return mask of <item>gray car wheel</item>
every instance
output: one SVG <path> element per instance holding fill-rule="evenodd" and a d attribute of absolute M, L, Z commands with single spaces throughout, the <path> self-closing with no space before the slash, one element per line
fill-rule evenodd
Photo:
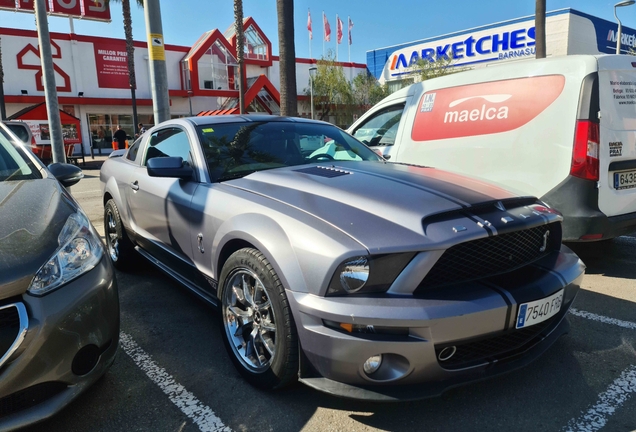
<path fill-rule="evenodd" d="M 221 316 L 223 328 L 223 337 L 226 348 L 235 366 L 247 381 L 260 388 L 269 389 L 280 388 L 295 380 L 298 370 L 298 344 L 295 326 L 284 289 L 275 271 L 264 255 L 255 249 L 245 248 L 233 253 L 226 262 L 221 273 L 219 296 L 221 303 Z"/>
<path fill-rule="evenodd" d="M 134 248 L 132 243 L 128 237 L 124 227 L 117 207 L 113 199 L 107 201 L 104 210 L 104 225 L 106 242 L 108 254 L 115 267 L 121 270 L 128 268 L 136 258 Z"/>

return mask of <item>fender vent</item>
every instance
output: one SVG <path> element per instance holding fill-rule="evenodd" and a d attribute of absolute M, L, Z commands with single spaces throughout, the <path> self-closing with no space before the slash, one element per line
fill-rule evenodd
<path fill-rule="evenodd" d="M 312 167 L 306 168 L 295 170 L 295 171 L 322 177 L 331 178 L 352 174 L 354 173 L 340 169 L 332 167 L 314 166 Z"/>

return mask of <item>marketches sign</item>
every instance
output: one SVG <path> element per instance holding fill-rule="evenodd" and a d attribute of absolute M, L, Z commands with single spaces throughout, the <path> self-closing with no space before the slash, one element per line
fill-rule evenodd
<path fill-rule="evenodd" d="M 46 0 L 46 9 L 50 14 L 60 16 L 67 16 L 91 20 L 104 21 L 111 21 L 110 12 L 106 0 Z M 34 0 L 0 0 L 0 10 L 8 10 L 12 11 L 34 13 Z"/>

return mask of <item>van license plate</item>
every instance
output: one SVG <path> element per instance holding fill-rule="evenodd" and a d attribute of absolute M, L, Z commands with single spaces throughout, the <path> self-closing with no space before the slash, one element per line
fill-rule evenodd
<path fill-rule="evenodd" d="M 537 324 L 546 320 L 557 314 L 560 310 L 563 302 L 564 289 L 546 298 L 526 303 L 520 305 L 516 323 L 516 328 L 525 328 Z"/>
<path fill-rule="evenodd" d="M 624 189 L 636 188 L 636 169 L 631 171 L 627 171 L 619 172 L 614 173 L 614 185 L 615 189 L 619 190 Z"/>

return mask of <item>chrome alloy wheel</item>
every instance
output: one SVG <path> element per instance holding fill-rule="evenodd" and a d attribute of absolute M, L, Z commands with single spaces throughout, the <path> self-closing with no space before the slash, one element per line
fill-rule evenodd
<path fill-rule="evenodd" d="M 115 262 L 119 259 L 119 241 L 117 231 L 117 224 L 113 213 L 109 210 L 107 214 L 107 234 L 106 232 L 108 251 L 112 261 Z"/>
<path fill-rule="evenodd" d="M 266 371 L 275 357 L 276 327 L 276 321 L 273 308 L 267 292 L 260 278 L 248 268 L 236 268 L 228 277 L 223 291 L 222 308 L 224 328 L 233 351 L 236 357 L 247 369 L 257 373 Z"/>

